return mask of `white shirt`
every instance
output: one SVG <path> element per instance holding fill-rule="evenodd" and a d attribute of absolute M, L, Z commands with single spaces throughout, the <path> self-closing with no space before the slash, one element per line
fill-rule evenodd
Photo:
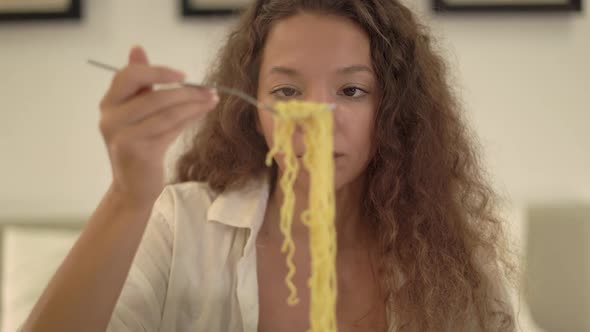
<path fill-rule="evenodd" d="M 269 193 L 268 181 L 254 181 L 238 191 L 230 191 L 217 195 L 202 183 L 190 182 L 168 186 L 157 200 L 129 274 L 109 324 L 108 331 L 233 331 L 256 332 L 258 324 L 258 292 L 255 245 L 257 234 L 263 220 Z"/>
<path fill-rule="evenodd" d="M 262 224 L 269 195 L 269 186 L 267 178 L 251 182 L 241 189 L 222 193 L 217 195 L 204 183 L 189 182 L 166 187 L 156 202 L 130 271 L 108 327 L 109 332 L 132 331 L 164 332 L 179 331 L 213 331 L 217 332 L 234 331 L 257 332 L 259 307 L 255 243 L 258 232 Z M 509 298 L 503 283 L 499 282 L 494 285 L 497 298 L 510 304 Z M 483 270 L 490 273 L 493 265 L 483 264 Z"/>

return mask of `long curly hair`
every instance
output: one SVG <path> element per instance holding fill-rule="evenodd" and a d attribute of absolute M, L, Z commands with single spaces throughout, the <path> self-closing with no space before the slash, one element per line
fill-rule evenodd
<path fill-rule="evenodd" d="M 379 244 L 379 279 L 386 297 L 386 305 L 396 318 L 389 323 L 391 329 L 397 331 L 450 331 L 473 330 L 467 322 L 476 320 L 478 331 L 511 331 L 515 329 L 515 320 L 509 304 L 497 306 L 499 300 L 491 287 L 499 279 L 513 282 L 516 269 L 502 221 L 496 214 L 496 197 L 485 179 L 475 140 L 465 125 L 460 108 L 447 79 L 445 62 L 435 51 L 427 29 L 417 22 L 410 10 L 395 0 L 259 0 L 246 10 L 228 38 L 207 78 L 208 83 L 234 87 L 256 96 L 261 53 L 269 30 L 274 22 L 302 11 L 341 16 L 353 20 L 370 35 L 371 57 L 381 93 L 375 120 L 374 145 L 375 153 L 367 168 L 363 207 L 369 227 Z M 218 192 L 239 187 L 269 171 L 264 163 L 268 147 L 263 137 L 256 129 L 257 113 L 255 108 L 234 97 L 222 95 L 217 108 L 206 116 L 199 131 L 177 163 L 175 182 L 197 181 L 205 183 Z M 495 268 L 488 272 L 473 258 L 480 252 Z M 270 171 L 276 180 L 277 168 L 275 163 Z"/>

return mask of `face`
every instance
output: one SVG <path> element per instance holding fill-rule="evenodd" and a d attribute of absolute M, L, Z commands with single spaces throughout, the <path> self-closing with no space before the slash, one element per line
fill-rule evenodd
<path fill-rule="evenodd" d="M 377 97 L 377 84 L 372 67 L 369 39 L 366 33 L 352 21 L 341 17 L 302 13 L 276 22 L 270 31 L 262 55 L 257 96 L 259 100 L 271 105 L 276 101 L 293 99 L 336 104 L 336 108 L 333 112 L 334 130 L 335 185 L 337 190 L 358 178 L 362 175 L 371 157 L 371 143 Z M 271 113 L 258 109 L 259 121 L 259 129 L 265 137 L 268 145 L 272 147 L 273 135 L 273 123 Z M 293 139 L 296 156 L 301 156 L 305 150 L 300 132 L 296 132 Z M 280 155 L 276 160 L 282 171 L 283 165 Z"/>

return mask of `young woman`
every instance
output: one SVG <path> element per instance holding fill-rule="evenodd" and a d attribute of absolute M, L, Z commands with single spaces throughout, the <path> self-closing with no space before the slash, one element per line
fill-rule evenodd
<path fill-rule="evenodd" d="M 265 103 L 293 99 L 333 103 L 336 207 L 338 296 L 337 311 L 338 331 L 514 331 L 515 321 L 506 291 L 512 264 L 507 250 L 503 225 L 494 212 L 493 193 L 482 178 L 481 165 L 447 81 L 443 62 L 433 50 L 427 33 L 406 7 L 393 0 L 261 0 L 253 2 L 229 37 L 207 82 L 244 90 Z M 297 218 L 306 207 L 307 187 L 303 170 L 295 182 L 296 203 L 293 230 L 297 271 L 294 278 L 301 300 L 294 308 L 287 305 L 286 269 L 278 224 L 282 193 L 275 185 L 284 168 L 281 155 L 269 169 L 263 162 L 274 137 L 271 115 L 236 98 L 201 89 L 181 88 L 153 91 L 153 84 L 183 81 L 183 74 L 166 67 L 151 66 L 141 48 L 132 48 L 128 66 L 117 74 L 101 103 L 100 128 L 108 148 L 113 174 L 112 185 L 24 325 L 24 331 L 273 331 L 306 331 L 309 326 L 309 293 L 306 282 L 310 272 L 307 228 Z M 177 183 L 164 187 L 163 159 L 166 149 L 191 120 L 204 115 L 203 126 L 177 165 Z M 297 156 L 304 152 L 300 132 L 293 139 Z"/>

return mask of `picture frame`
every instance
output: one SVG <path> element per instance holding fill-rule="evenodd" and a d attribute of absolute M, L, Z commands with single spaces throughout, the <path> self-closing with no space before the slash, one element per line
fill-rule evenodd
<path fill-rule="evenodd" d="M 182 16 L 186 17 L 197 16 L 225 16 L 237 14 L 254 0 L 181 0 L 181 8 Z"/>
<path fill-rule="evenodd" d="M 433 0 L 433 7 L 435 11 L 440 12 L 578 12 L 582 10 L 582 0 L 514 0 L 510 1 L 504 0 Z"/>
<path fill-rule="evenodd" d="M 82 17 L 82 8 L 81 0 L 5 0 L 0 2 L 0 22 L 28 21 L 47 20 L 80 20 Z"/>

